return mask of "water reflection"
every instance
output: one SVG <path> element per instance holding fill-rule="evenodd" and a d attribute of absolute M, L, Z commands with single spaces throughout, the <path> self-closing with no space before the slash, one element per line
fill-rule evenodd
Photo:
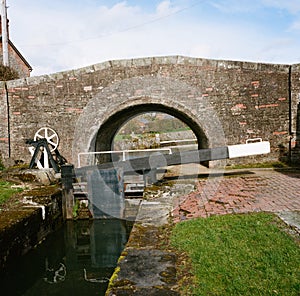
<path fill-rule="evenodd" d="M 108 280 L 113 272 L 120 254 L 126 244 L 131 227 L 126 221 L 116 220 L 95 220 L 93 221 L 85 221 L 67 222 L 63 229 L 56 232 L 52 235 L 37 248 L 16 262 L 4 273 L 0 274 L 1 295 L 8 295 L 104 295 L 108 284 Z"/>

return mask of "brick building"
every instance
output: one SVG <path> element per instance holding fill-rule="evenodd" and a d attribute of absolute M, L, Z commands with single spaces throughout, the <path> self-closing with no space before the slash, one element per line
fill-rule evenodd
<path fill-rule="evenodd" d="M 22 78 L 29 77 L 32 70 L 32 68 L 30 65 L 19 51 L 15 46 L 9 38 L 8 44 L 9 65 L 12 69 L 13 69 L 19 74 L 19 78 Z M 0 62 L 2 65 L 3 57 L 3 48 L 2 37 L 1 16 L 0 19 Z M 8 36 L 9 37 L 9 25 L 7 25 Z"/>

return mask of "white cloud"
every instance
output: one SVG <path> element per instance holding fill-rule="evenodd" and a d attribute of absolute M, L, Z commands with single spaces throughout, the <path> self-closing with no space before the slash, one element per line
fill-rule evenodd
<path fill-rule="evenodd" d="M 300 19 L 292 23 L 291 27 L 290 25 L 290 30 L 293 31 L 300 31 Z"/>
<path fill-rule="evenodd" d="M 165 0 L 158 4 L 156 8 L 156 17 L 161 17 L 169 15 L 175 13 L 179 10 L 179 7 L 173 6 L 169 0 Z"/>
<path fill-rule="evenodd" d="M 300 10 L 300 1 L 298 0 L 288 0 L 290 1 L 282 0 L 263 0 L 263 3 L 266 7 L 278 9 L 288 14 L 289 14 L 289 22 L 290 24 L 286 31 L 299 31 L 300 29 L 300 14 L 299 16 Z"/>
<path fill-rule="evenodd" d="M 270 7 L 277 8 L 288 11 L 289 13 L 294 14 L 299 12 L 300 10 L 300 1 L 298 0 L 262 0 L 262 2 L 265 6 Z"/>
<path fill-rule="evenodd" d="M 120 2 L 111 7 L 106 6 L 92 7 L 87 7 L 82 11 L 71 10 L 70 7 L 64 7 L 60 10 L 50 8 L 45 12 L 42 6 L 30 7 L 26 7 L 26 3 L 16 9 L 16 6 L 11 13 L 12 17 L 10 23 L 11 39 L 20 50 L 24 56 L 34 68 L 33 74 L 40 74 L 46 69 L 54 71 L 65 69 L 78 65 L 83 66 L 84 61 L 94 61 L 98 51 L 98 60 L 101 60 L 101 53 L 106 46 L 110 35 L 142 22 L 144 18 L 143 14 L 138 7 L 126 5 L 126 2 Z M 122 47 L 119 46 L 117 50 L 122 51 Z"/>
<path fill-rule="evenodd" d="M 252 12 L 258 10 L 272 8 L 284 10 L 290 13 L 294 14 L 300 11 L 300 0 L 250 0 L 252 1 L 246 0 L 211 0 L 210 4 L 219 10 L 226 13 L 247 12 Z"/>
<path fill-rule="evenodd" d="M 139 5 L 130 5 L 128 1 L 116 2 L 112 5 L 83 5 L 76 9 L 76 4 L 64 2 L 60 7 L 55 0 L 51 1 L 51 6 L 45 10 L 43 1 L 32 1 L 14 0 L 10 6 L 9 11 L 11 39 L 34 69 L 33 75 L 68 70 L 93 64 L 107 60 L 162 55 L 189 55 L 199 57 L 260 61 L 284 62 L 293 57 L 298 58 L 297 47 L 300 42 L 290 39 L 288 43 L 279 36 L 275 38 L 270 35 L 266 35 L 258 23 L 242 23 L 232 17 L 228 22 L 224 23 L 216 18 L 202 17 L 202 7 L 197 12 L 197 16 L 189 20 L 187 14 L 189 9 L 185 9 L 185 17 L 181 17 L 180 11 L 187 7 L 186 0 L 177 2 L 164 0 L 147 10 Z M 235 5 L 235 9 L 257 9 L 258 0 L 249 1 L 239 0 L 218 1 L 214 0 L 215 4 Z M 263 0 L 266 5 L 275 5 L 279 1 Z M 196 6 L 189 11 L 195 13 Z M 89 0 L 90 4 L 98 2 Z"/>
<path fill-rule="evenodd" d="M 238 13 L 249 12 L 254 11 L 259 8 L 259 0 L 250 0 L 252 1 L 246 0 L 215 0 L 210 2 L 210 4 L 218 10 L 222 12 L 231 14 L 234 13 Z"/>

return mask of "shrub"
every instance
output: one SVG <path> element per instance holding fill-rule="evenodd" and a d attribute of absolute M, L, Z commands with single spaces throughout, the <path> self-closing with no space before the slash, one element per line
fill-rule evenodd
<path fill-rule="evenodd" d="M 0 64 L 0 80 L 3 81 L 18 79 L 19 77 L 19 75 L 16 70 L 13 69 L 7 66 Z"/>

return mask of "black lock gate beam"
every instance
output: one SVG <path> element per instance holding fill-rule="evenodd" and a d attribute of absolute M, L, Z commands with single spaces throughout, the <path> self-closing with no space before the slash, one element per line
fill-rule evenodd
<path fill-rule="evenodd" d="M 77 168 L 75 172 L 80 174 L 95 169 L 107 169 L 119 167 L 123 169 L 124 173 L 127 172 L 140 171 L 167 166 L 180 164 L 197 163 L 208 161 L 220 160 L 224 159 L 249 156 L 252 155 L 265 154 L 270 152 L 270 143 L 267 141 L 261 141 L 253 143 L 242 144 L 220 147 L 206 149 L 194 150 L 184 152 L 180 152 L 167 155 L 151 155 L 151 164 L 148 157 L 136 158 L 124 161 L 105 163 L 94 166 L 89 166 Z"/>

